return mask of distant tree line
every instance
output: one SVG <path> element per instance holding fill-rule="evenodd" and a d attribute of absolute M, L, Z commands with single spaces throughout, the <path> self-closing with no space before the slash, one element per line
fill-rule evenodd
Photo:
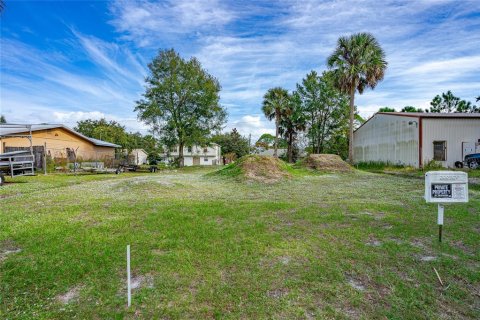
<path fill-rule="evenodd" d="M 425 110 L 411 106 L 406 106 L 399 111 L 401 112 L 415 112 L 446 113 L 476 113 L 480 112 L 480 106 L 475 106 L 472 102 L 464 100 L 456 96 L 449 90 L 445 93 L 435 96 L 430 103 L 430 108 Z M 387 107 L 381 107 L 378 112 L 396 112 L 395 108 Z M 476 102 L 480 101 L 480 96 L 476 98 Z"/>
<path fill-rule="evenodd" d="M 123 126 L 119 123 L 115 121 L 108 121 L 103 118 L 98 120 L 94 120 L 90 119 L 78 121 L 76 127 L 75 125 L 74 130 L 88 137 L 105 141 L 120 145 L 121 145 L 123 150 L 125 150 L 129 153 L 134 149 L 144 149 L 150 158 L 156 158 L 160 150 L 157 141 L 151 134 L 143 135 L 139 132 L 127 132 L 125 126 Z"/>

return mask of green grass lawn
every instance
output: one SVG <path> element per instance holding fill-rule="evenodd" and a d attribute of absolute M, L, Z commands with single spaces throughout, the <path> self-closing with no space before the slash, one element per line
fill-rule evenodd
<path fill-rule="evenodd" d="M 343 319 L 479 319 L 480 313 L 480 189 L 470 188 L 470 203 L 445 206 L 444 243 L 437 241 L 436 206 L 423 201 L 423 180 L 413 177 L 398 176 L 357 171 L 351 174 L 308 174 L 303 172 L 284 182 L 268 185 L 241 182 L 205 174 L 214 169 L 187 169 L 149 174 L 94 175 L 78 176 L 54 175 L 11 179 L 0 191 L 0 319 L 110 319 L 114 318 L 177 319 L 221 318 L 226 319 Z M 126 308 L 126 244 L 132 245 L 132 273 L 135 278 L 132 307 Z M 438 271 L 444 285 L 439 284 L 434 268 Z"/>

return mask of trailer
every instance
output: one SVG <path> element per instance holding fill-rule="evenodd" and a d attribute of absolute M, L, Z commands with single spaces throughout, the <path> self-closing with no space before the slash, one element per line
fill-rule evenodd
<path fill-rule="evenodd" d="M 24 150 L 0 153 L 0 185 L 4 184 L 6 175 L 12 178 L 19 176 L 30 175 L 34 175 L 35 173 L 34 169 L 35 157 L 33 153 L 31 127 L 31 125 L 5 124 L 0 124 L 0 138 L 17 137 L 24 138 L 29 141 L 29 146 L 28 150 Z M 29 132 L 29 134 L 16 134 L 12 132 L 12 129 L 17 129 L 20 128 L 25 129 L 25 132 Z"/>

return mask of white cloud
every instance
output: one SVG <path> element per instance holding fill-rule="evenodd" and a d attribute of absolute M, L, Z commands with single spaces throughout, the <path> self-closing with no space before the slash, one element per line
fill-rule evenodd
<path fill-rule="evenodd" d="M 118 31 L 124 34 L 124 38 L 134 42 L 141 47 L 145 46 L 156 45 L 158 39 L 164 40 L 172 34 L 178 35 L 202 32 L 208 32 L 209 30 L 219 28 L 233 20 L 235 16 L 233 12 L 225 8 L 223 1 L 211 0 L 201 0 L 179 1 L 172 0 L 163 2 L 143 1 L 116 1 L 111 6 L 111 12 L 114 17 L 110 22 Z"/>
<path fill-rule="evenodd" d="M 230 131 L 235 127 L 239 133 L 247 137 L 251 134 L 252 144 L 257 141 L 260 136 L 265 133 L 275 134 L 274 125 L 270 122 L 266 121 L 264 118 L 259 115 L 245 115 L 237 120 L 231 121 L 227 126 L 224 131 Z"/>
<path fill-rule="evenodd" d="M 87 39 L 78 34 L 81 43 L 85 44 L 86 54 L 91 53 L 92 59 L 96 65 L 92 72 L 87 73 L 83 70 L 79 69 L 65 56 L 57 53 L 51 54 L 37 49 L 15 40 L 1 39 L 0 44 L 2 48 L 0 55 L 1 70 L 0 113 L 4 115 L 9 122 L 26 123 L 63 123 L 70 126 L 74 126 L 76 121 L 91 118 L 97 119 L 101 117 L 117 121 L 127 126 L 128 130 L 140 130 L 145 133 L 147 128 L 137 121 L 133 112 L 134 102 L 138 97 L 137 91 L 142 87 L 133 77 L 143 77 L 130 54 L 122 50 L 117 50 L 113 53 L 105 48 L 109 46 L 92 37 Z M 107 54 L 114 56 L 122 54 L 130 63 L 121 65 Z"/>

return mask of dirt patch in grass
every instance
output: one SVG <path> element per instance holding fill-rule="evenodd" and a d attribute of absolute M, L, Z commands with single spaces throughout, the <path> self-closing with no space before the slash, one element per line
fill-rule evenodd
<path fill-rule="evenodd" d="M 332 172 L 352 172 L 353 170 L 351 166 L 341 159 L 338 155 L 330 154 L 311 154 L 305 158 L 301 163 L 302 166 L 312 169 L 321 171 Z"/>
<path fill-rule="evenodd" d="M 218 175 L 240 178 L 243 180 L 265 183 L 275 183 L 291 176 L 285 163 L 281 160 L 271 156 L 249 155 L 241 158 L 234 163 L 221 170 L 216 173 Z"/>
<path fill-rule="evenodd" d="M 154 288 L 154 279 L 152 275 L 148 274 L 146 275 L 136 275 L 131 277 L 131 287 L 132 291 L 137 290 L 143 288 L 150 288 L 148 289 Z M 126 280 L 122 287 L 123 290 L 127 290 Z"/>
<path fill-rule="evenodd" d="M 267 296 L 268 296 L 275 299 L 279 299 L 283 297 L 288 295 L 289 292 L 288 289 L 284 288 L 281 288 L 277 289 L 271 290 L 267 292 Z"/>
<path fill-rule="evenodd" d="M 22 250 L 21 248 L 17 246 L 14 242 L 10 240 L 5 240 L 7 241 L 0 242 L 0 262 L 1 262 L 7 259 L 10 255 L 21 252 Z"/>
<path fill-rule="evenodd" d="M 363 292 L 366 290 L 366 284 L 362 281 L 359 279 L 349 276 L 347 278 L 347 283 L 353 288 L 358 291 Z"/>
<path fill-rule="evenodd" d="M 58 295 L 56 298 L 57 301 L 63 304 L 67 304 L 79 298 L 80 291 L 82 287 L 80 285 L 72 288 L 63 294 Z"/>

